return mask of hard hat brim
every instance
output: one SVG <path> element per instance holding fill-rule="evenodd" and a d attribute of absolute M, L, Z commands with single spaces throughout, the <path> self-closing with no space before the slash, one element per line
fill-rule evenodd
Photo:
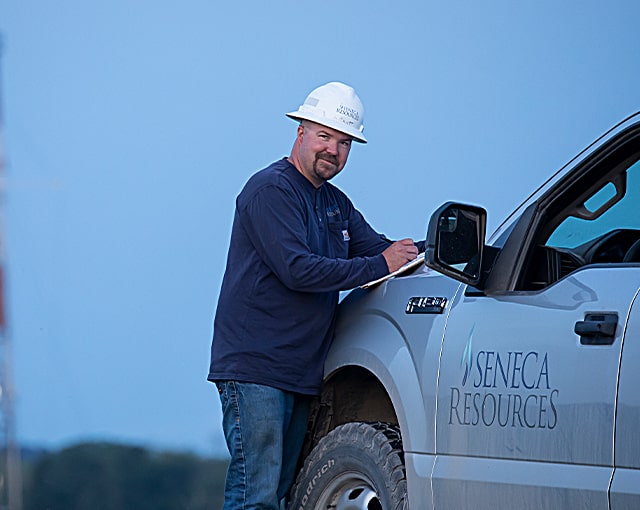
<path fill-rule="evenodd" d="M 367 141 L 360 131 L 352 128 L 339 121 L 328 118 L 320 117 L 304 112 L 295 111 L 295 112 L 286 113 L 286 116 L 296 121 L 306 120 L 331 128 L 350 136 L 357 142 L 365 144 Z"/>

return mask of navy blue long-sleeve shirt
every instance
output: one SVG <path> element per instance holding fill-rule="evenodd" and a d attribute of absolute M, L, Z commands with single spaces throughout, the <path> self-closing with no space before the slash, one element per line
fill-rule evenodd
<path fill-rule="evenodd" d="M 209 380 L 234 380 L 267 385 L 284 390 L 313 395 L 319 393 L 325 359 L 333 336 L 339 291 L 352 288 L 387 274 L 389 269 L 381 252 L 390 245 L 374 231 L 344 193 L 328 182 L 316 189 L 285 157 L 251 177 L 237 198 L 227 263 L 215 317 Z"/>

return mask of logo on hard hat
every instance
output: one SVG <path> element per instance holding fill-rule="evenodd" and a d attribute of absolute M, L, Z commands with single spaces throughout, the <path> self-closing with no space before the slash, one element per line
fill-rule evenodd
<path fill-rule="evenodd" d="M 355 120 L 355 121 L 359 121 L 360 117 L 359 113 L 356 109 L 348 107 L 344 105 L 341 104 L 337 107 L 336 112 L 342 115 L 347 116 Z"/>

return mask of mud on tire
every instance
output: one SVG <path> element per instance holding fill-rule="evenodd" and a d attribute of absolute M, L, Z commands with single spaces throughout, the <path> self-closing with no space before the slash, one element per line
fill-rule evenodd
<path fill-rule="evenodd" d="M 384 423 L 366 423 L 356 422 L 342 425 L 333 430 L 319 442 L 306 459 L 292 490 L 289 510 L 406 510 L 406 481 L 403 452 L 400 434 L 396 426 Z"/>

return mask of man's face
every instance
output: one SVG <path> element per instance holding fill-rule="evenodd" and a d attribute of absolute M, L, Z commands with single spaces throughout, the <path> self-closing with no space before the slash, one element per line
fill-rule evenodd
<path fill-rule="evenodd" d="M 302 172 L 317 188 L 336 175 L 345 167 L 352 142 L 352 137 L 330 128 L 308 121 L 303 121 L 298 128 L 298 141 L 300 145 L 300 160 Z"/>

